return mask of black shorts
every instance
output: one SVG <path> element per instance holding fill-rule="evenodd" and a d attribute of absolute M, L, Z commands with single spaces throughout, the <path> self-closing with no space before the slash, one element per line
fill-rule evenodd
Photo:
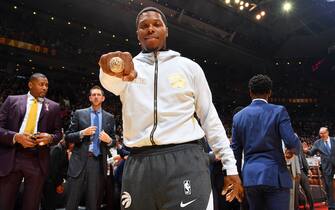
<path fill-rule="evenodd" d="M 133 149 L 126 162 L 122 182 L 121 205 L 123 210 L 213 210 L 213 203 L 209 171 L 209 159 L 207 154 L 203 150 L 203 146 L 197 141 L 188 143 L 172 145 L 155 146 Z"/>

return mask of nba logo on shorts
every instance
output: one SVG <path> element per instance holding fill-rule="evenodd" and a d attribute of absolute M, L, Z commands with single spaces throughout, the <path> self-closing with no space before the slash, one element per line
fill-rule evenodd
<path fill-rule="evenodd" d="M 184 191 L 185 195 L 191 195 L 191 184 L 190 180 L 184 180 L 183 183 L 184 187 Z"/>

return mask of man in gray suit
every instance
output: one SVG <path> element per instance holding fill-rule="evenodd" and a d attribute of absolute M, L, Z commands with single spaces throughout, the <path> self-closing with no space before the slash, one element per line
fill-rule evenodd
<path fill-rule="evenodd" d="M 80 201 L 83 194 L 85 193 L 86 201 L 86 209 L 91 210 L 98 210 L 100 203 L 103 183 L 107 175 L 107 157 L 108 147 L 115 145 L 115 141 L 111 137 L 114 132 L 114 120 L 112 114 L 109 113 L 103 110 L 101 106 L 105 99 L 103 90 L 98 86 L 93 86 L 90 91 L 89 100 L 91 103 L 91 107 L 84 109 L 76 110 L 71 120 L 71 123 L 66 133 L 65 138 L 66 142 L 76 143 L 69 162 L 68 175 L 68 198 L 66 206 L 66 210 L 77 210 Z"/>
<path fill-rule="evenodd" d="M 319 131 L 320 139 L 319 139 L 315 142 L 310 150 L 309 151 L 306 143 L 303 144 L 303 149 L 306 154 L 312 156 L 316 154 L 317 152 L 320 154 L 321 158 L 321 163 L 323 176 L 326 190 L 328 199 L 328 209 L 331 210 L 335 210 L 335 202 L 333 197 L 333 193 L 332 184 L 334 173 L 335 172 L 333 164 L 334 163 L 335 147 L 335 140 L 333 137 L 329 137 L 329 133 L 328 128 L 324 127 L 321 127 Z"/>

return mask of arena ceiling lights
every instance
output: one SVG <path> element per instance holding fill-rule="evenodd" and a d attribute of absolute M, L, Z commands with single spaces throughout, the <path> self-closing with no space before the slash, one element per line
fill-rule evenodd
<path fill-rule="evenodd" d="M 226 5 L 227 6 L 231 8 L 235 9 L 238 11 L 246 11 L 250 13 L 255 16 L 256 20 L 260 20 L 265 17 L 266 13 L 264 10 L 255 12 L 256 8 L 257 8 L 257 4 L 253 2 L 249 1 L 239 0 L 223 0 Z"/>

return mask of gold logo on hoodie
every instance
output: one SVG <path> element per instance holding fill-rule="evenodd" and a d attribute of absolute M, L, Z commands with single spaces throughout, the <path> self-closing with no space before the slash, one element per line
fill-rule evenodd
<path fill-rule="evenodd" d="M 176 88 L 184 88 L 185 86 L 186 81 L 184 75 L 179 73 L 177 73 L 170 75 L 168 78 L 168 79 L 170 83 L 171 87 Z"/>

